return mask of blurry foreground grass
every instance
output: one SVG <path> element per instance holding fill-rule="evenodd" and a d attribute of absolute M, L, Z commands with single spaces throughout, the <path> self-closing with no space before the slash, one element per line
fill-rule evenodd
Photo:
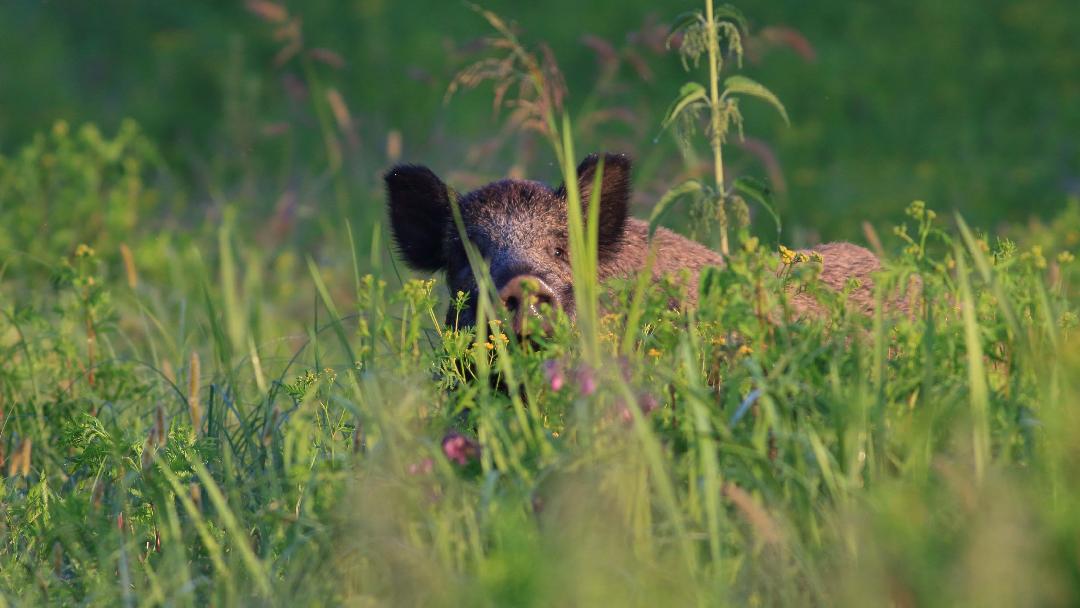
<path fill-rule="evenodd" d="M 842 295 L 817 290 L 813 263 L 787 265 L 751 238 L 736 246 L 730 266 L 705 276 L 698 311 L 670 311 L 666 285 L 653 289 L 637 322 L 620 313 L 637 282 L 615 285 L 599 324 L 600 364 L 589 366 L 578 356 L 580 337 L 564 323 L 537 349 L 521 349 L 493 323 L 477 334 L 438 326 L 441 286 L 427 280 L 388 286 L 378 239 L 338 226 L 323 233 L 327 260 L 306 259 L 242 230 L 227 204 L 214 221 L 171 237 L 142 215 L 146 206 L 165 204 L 148 172 L 157 155 L 132 125 L 113 137 L 60 125 L 0 164 L 0 475 L 0 586 L 5 602 L 122 605 L 652 605 L 735 604 L 956 605 L 1076 604 L 1080 599 L 1080 342 L 1076 331 L 1076 263 L 1065 248 L 1080 228 L 1074 208 L 1049 226 L 1019 234 L 1024 246 L 970 232 L 914 203 L 880 283 L 882 298 L 917 271 L 925 283 L 915 318 L 863 317 L 845 312 Z M 815 291 L 834 311 L 824 320 L 793 322 L 785 309 L 785 288 Z"/>

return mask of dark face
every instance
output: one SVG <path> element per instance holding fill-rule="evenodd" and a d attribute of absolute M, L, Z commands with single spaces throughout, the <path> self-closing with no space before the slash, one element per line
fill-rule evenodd
<path fill-rule="evenodd" d="M 511 316 L 517 332 L 525 315 L 539 315 L 545 303 L 574 315 L 572 278 L 569 257 L 566 187 L 553 189 L 542 183 L 519 180 L 499 180 L 457 198 L 466 235 L 488 264 L 494 285 Z M 385 176 L 392 229 L 399 251 L 413 269 L 428 271 L 444 270 L 451 297 L 460 291 L 468 294 L 468 304 L 459 316 L 452 306 L 447 315 L 447 325 L 472 326 L 476 317 L 477 284 L 458 230 L 453 219 L 448 188 L 426 167 L 406 165 L 393 168 Z M 627 217 L 630 189 L 630 160 L 623 155 L 604 156 L 600 202 L 599 253 L 601 260 L 618 253 Z M 578 189 L 587 210 L 600 158 L 592 154 L 578 168 Z"/>

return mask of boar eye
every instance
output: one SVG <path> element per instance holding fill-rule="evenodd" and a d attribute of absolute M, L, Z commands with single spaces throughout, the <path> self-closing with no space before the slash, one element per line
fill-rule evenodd
<path fill-rule="evenodd" d="M 554 257 L 561 259 L 565 259 L 565 251 L 561 248 L 556 247 L 553 252 Z"/>

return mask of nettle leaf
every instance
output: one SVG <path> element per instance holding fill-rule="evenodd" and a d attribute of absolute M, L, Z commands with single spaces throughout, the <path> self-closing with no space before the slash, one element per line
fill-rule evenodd
<path fill-rule="evenodd" d="M 772 191 L 766 184 L 755 178 L 748 176 L 743 176 L 736 179 L 733 184 L 733 190 L 753 200 L 763 207 L 772 217 L 776 226 L 777 234 L 779 237 L 782 227 L 780 218 L 772 206 Z"/>
<path fill-rule="evenodd" d="M 714 9 L 714 19 L 719 21 L 724 20 L 730 21 L 736 24 L 744 32 L 749 29 L 747 19 L 741 11 L 733 5 L 726 4 Z"/>
<path fill-rule="evenodd" d="M 725 97 L 731 94 L 744 94 L 764 100 L 774 107 L 780 114 L 786 124 L 790 125 L 790 121 L 785 108 L 778 98 L 767 88 L 763 85 L 747 77 L 739 75 L 728 77 L 724 82 L 725 89 L 723 95 Z"/>
<path fill-rule="evenodd" d="M 650 215 L 648 225 L 648 238 L 651 239 L 660 223 L 674 205 L 677 200 L 687 195 L 695 193 L 702 192 L 705 188 L 699 180 L 688 180 L 673 188 L 668 190 L 660 199 L 654 207 Z"/>
<path fill-rule="evenodd" d="M 673 25 L 665 41 L 665 48 L 671 49 L 671 43 L 676 35 L 692 25 L 696 23 L 704 23 L 704 18 L 700 11 L 689 11 L 681 14 L 676 17 Z"/>
<path fill-rule="evenodd" d="M 695 103 L 702 102 L 708 97 L 704 86 L 696 82 L 690 82 L 683 85 L 680 90 L 678 98 L 670 105 L 666 112 L 661 125 L 661 129 L 666 129 L 685 109 Z"/>

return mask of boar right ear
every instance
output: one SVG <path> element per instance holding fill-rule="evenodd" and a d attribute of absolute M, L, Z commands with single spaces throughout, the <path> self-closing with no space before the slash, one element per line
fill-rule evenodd
<path fill-rule="evenodd" d="M 448 190 L 445 184 L 428 168 L 416 165 L 398 165 L 385 174 L 389 212 L 393 236 L 399 250 L 409 265 L 416 270 L 435 271 L 444 268 L 446 264 L 444 241 L 451 214 Z"/>
<path fill-rule="evenodd" d="M 627 155 L 606 153 L 602 158 L 596 154 L 592 154 L 585 158 L 577 168 L 578 187 L 584 208 L 588 208 L 595 183 L 597 172 L 602 164 L 602 173 L 600 177 L 599 240 L 602 256 L 605 251 L 610 251 L 621 241 L 629 211 L 631 191 L 631 160 Z M 567 187 L 563 184 L 556 192 L 557 196 L 565 197 Z"/>

